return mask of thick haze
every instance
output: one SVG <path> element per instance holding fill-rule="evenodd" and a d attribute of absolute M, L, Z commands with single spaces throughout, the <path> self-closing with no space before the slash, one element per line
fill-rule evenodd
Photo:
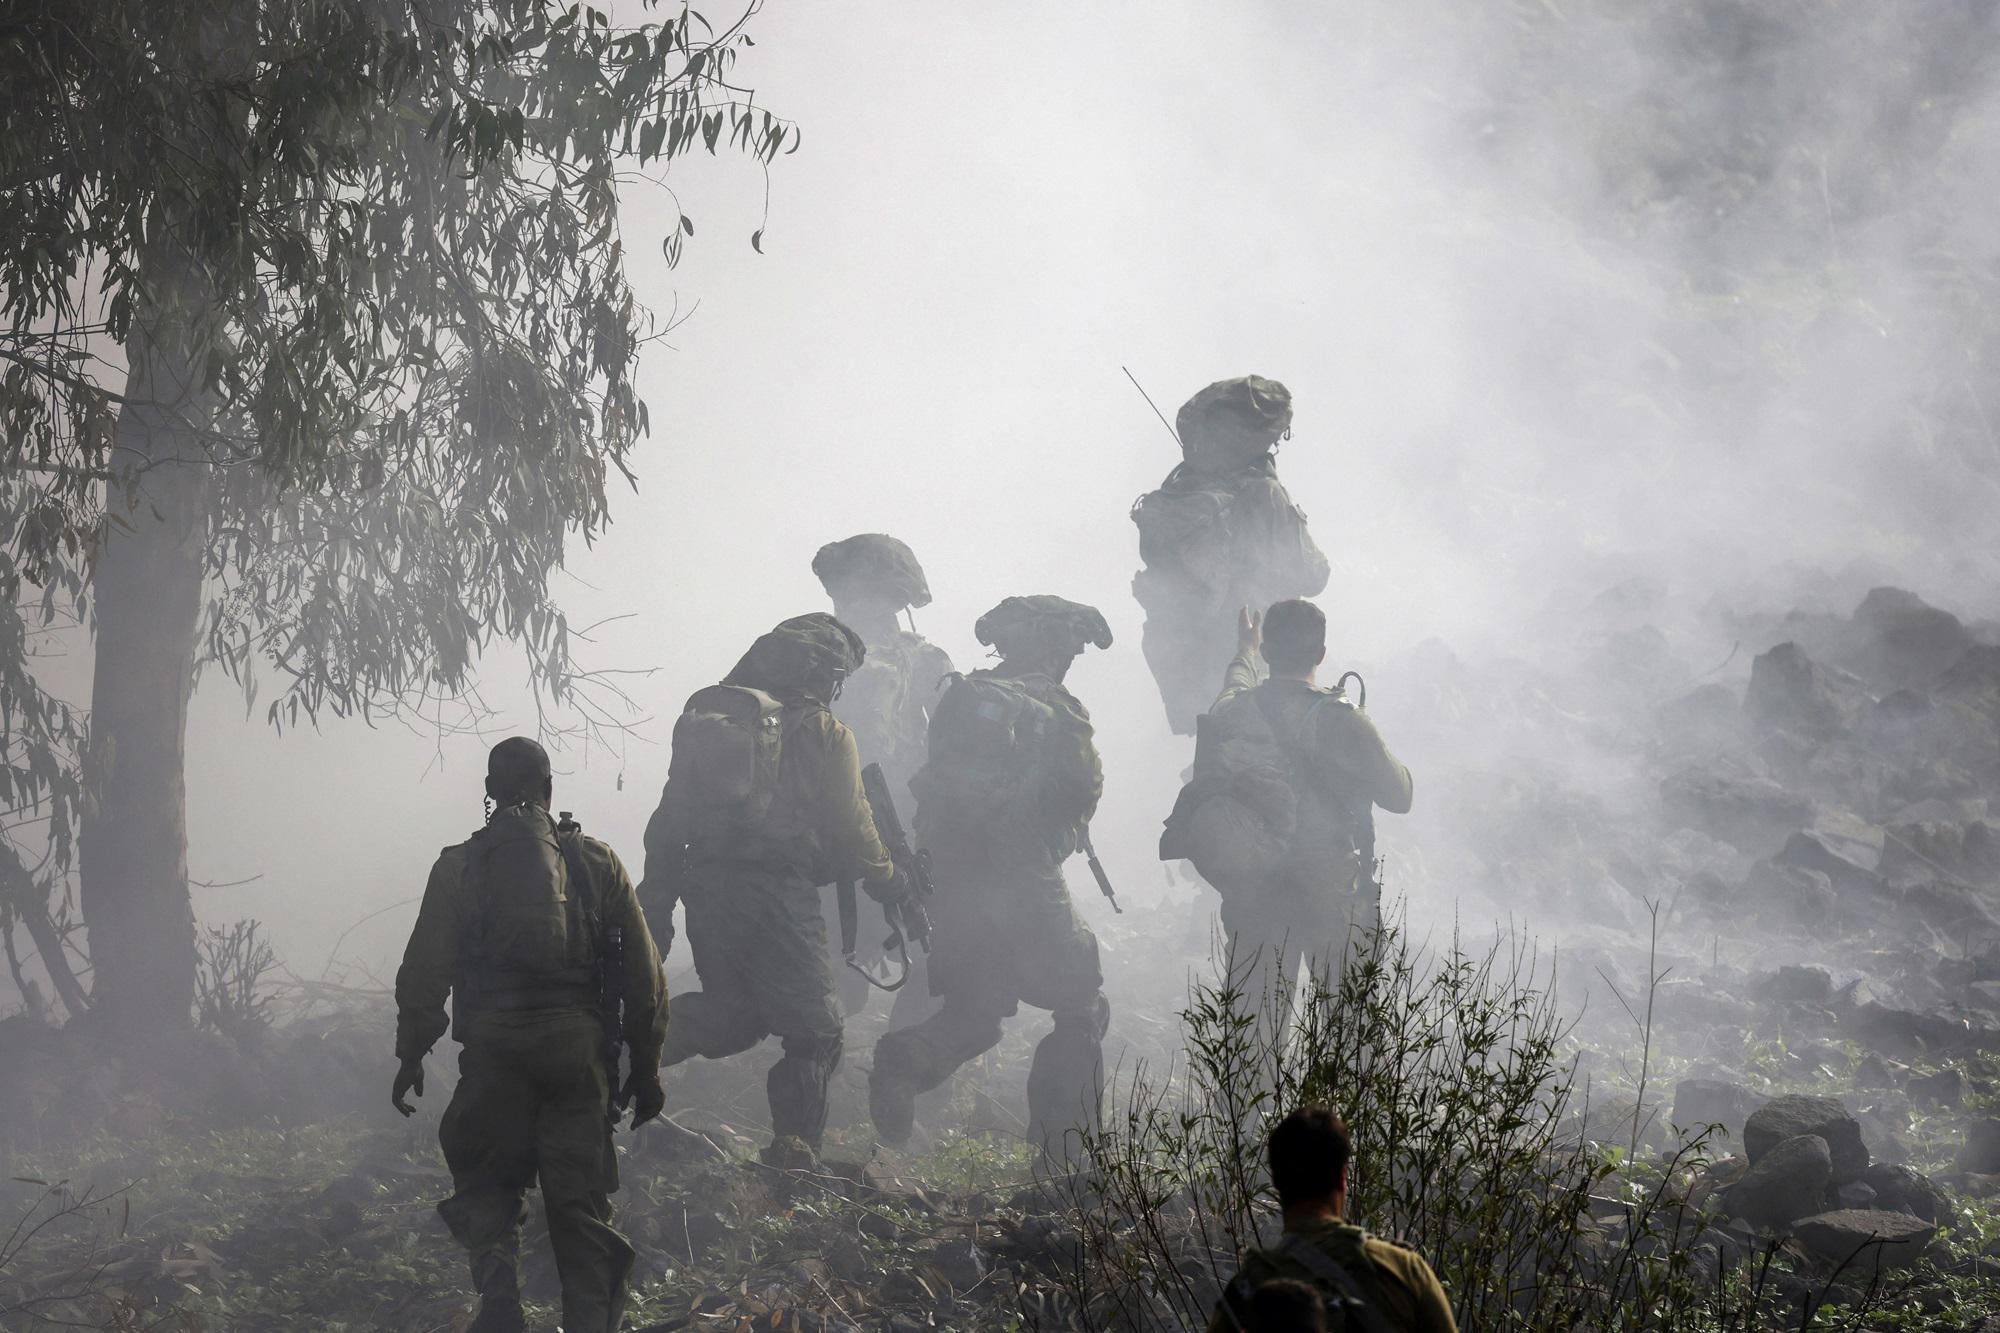
<path fill-rule="evenodd" d="M 1764 581 L 1786 561 L 1836 571 L 1865 559 L 1942 604 L 1991 614 L 1997 446 L 1969 425 L 2000 406 L 1978 316 L 2000 242 L 1989 215 L 2000 173 L 1991 31 L 1948 5 L 1834 6 L 1811 47 L 1760 48 L 1759 5 L 1574 5 L 1590 22 L 1539 5 L 1368 3 L 939 6 L 771 0 L 739 73 L 805 134 L 765 181 L 739 160 L 693 163 L 670 180 L 697 226 L 684 264 L 671 274 L 656 262 L 674 207 L 660 187 L 631 188 L 625 238 L 655 309 L 699 307 L 643 372 L 655 430 L 607 542 L 573 554 L 572 621 L 628 615 L 599 632 L 602 666 L 659 668 L 628 686 L 652 721 L 620 751 L 560 754 L 557 799 L 639 868 L 639 836 L 665 775 L 668 722 L 687 693 L 727 669 L 750 637 L 785 615 L 826 605 L 807 563 L 821 542 L 872 529 L 903 536 L 925 564 L 937 601 L 916 622 L 966 666 L 980 661 L 970 622 L 1005 594 L 1048 591 L 1099 605 L 1119 642 L 1080 661 L 1070 683 L 1096 715 L 1109 778 L 1099 841 L 1128 899 L 1144 904 L 1164 881 L 1152 844 L 1191 748 L 1169 735 L 1139 650 L 1130 503 L 1176 461 L 1175 446 L 1119 370 L 1129 364 L 1167 415 L 1207 381 L 1254 371 L 1286 382 L 1298 409 L 1280 471 L 1334 562 L 1332 661 L 1385 664 L 1432 637 L 1467 655 L 1526 649 L 1547 631 L 1544 615 L 1637 572 L 1658 576 L 1687 604 Z M 204 920 L 263 917 L 288 963 L 312 973 L 350 923 L 419 893 L 434 851 L 477 826 L 484 742 L 333 723 L 323 735 L 274 736 L 218 678 L 198 692 L 190 767 L 191 869 L 201 879 L 258 883 L 196 892 Z M 359 928 L 342 949 L 374 966 L 394 965 L 414 904 Z M 532 725 L 504 651 L 490 661 L 487 700 Z M 1383 829 L 1392 858 L 1453 812 L 1432 807 L 1426 825 Z M 1369 681 L 1392 746 L 1397 679 L 1378 671 Z"/>

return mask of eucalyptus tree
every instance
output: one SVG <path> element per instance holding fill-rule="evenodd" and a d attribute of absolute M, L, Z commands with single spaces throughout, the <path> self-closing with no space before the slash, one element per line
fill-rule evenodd
<path fill-rule="evenodd" d="M 503 639 L 520 645 L 541 699 L 571 703 L 582 689 L 569 626 L 549 587 L 572 541 L 596 536 L 648 419 L 632 371 L 654 323 L 630 286 L 619 216 L 620 173 L 699 152 L 737 151 L 766 168 L 797 136 L 732 79 L 756 6 L 727 23 L 648 5 L 636 24 L 550 0 L 20 0 L 0 14 L 0 312 L 0 513 L 7 525 L 0 602 L 0 714 L 7 728 L 0 800 L 45 822 L 34 867 L 0 856 L 0 891 L 15 917 L 47 926 L 46 896 L 75 836 L 78 895 L 90 942 L 90 1006 L 122 1028 L 186 1022 L 195 966 L 184 809 L 185 731 L 196 670 L 215 663 L 280 727 L 333 715 L 370 717 L 460 695 L 483 648 Z M 36 641 L 67 613 L 92 631 L 94 656 L 87 720 L 50 693 L 30 658 Z M 682 215 L 659 242 L 674 260 L 694 225 Z"/>

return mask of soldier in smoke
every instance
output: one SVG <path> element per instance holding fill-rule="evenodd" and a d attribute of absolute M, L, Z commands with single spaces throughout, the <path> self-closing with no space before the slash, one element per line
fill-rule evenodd
<path fill-rule="evenodd" d="M 831 710 L 853 733 L 863 764 L 879 763 L 898 804 L 907 807 L 912 779 L 925 759 L 930 706 L 953 665 L 945 651 L 898 621 L 906 609 L 926 606 L 932 599 L 923 571 L 910 547 L 894 537 L 871 532 L 821 546 L 811 565 L 833 602 L 836 618 L 856 631 L 865 642 L 865 661 L 845 682 Z M 907 984 L 898 992 L 895 1014 L 913 1022 L 927 1000 L 924 961 L 918 958 Z M 842 1004 L 848 1015 L 863 1010 L 871 990 L 863 977 L 834 960 Z M 873 931 L 858 936 L 857 960 L 866 965 L 880 955 Z M 825 904 L 829 943 L 838 939 L 839 929 L 830 901 Z"/>
<path fill-rule="evenodd" d="M 844 1020 L 832 980 L 818 886 L 843 879 L 862 881 L 877 899 L 900 897 L 908 890 L 879 835 L 865 795 L 854 736 L 828 709 L 841 684 L 865 659 L 861 637 L 830 614 L 816 612 L 788 619 L 758 639 L 722 682 L 693 694 L 675 726 L 670 774 L 645 836 L 646 862 L 640 897 L 670 944 L 673 907 L 683 902 L 701 989 L 673 997 L 675 1016 L 661 1059 L 668 1066 L 697 1055 L 716 1060 L 746 1051 L 770 1035 L 780 1036 L 784 1051 L 766 1079 L 773 1138 L 765 1162 L 795 1168 L 815 1160 L 826 1124 L 828 1084 L 844 1048 Z"/>
<path fill-rule="evenodd" d="M 1342 691 L 1315 683 L 1326 653 L 1326 617 L 1310 602 L 1294 599 L 1239 616 L 1237 648 L 1213 707 L 1200 720 L 1195 761 L 1161 839 L 1163 859 L 1188 858 L 1221 895 L 1231 979 L 1259 1012 L 1275 1007 L 1274 1033 L 1282 1040 L 1300 963 L 1336 969 L 1354 941 L 1377 926 L 1380 890 L 1374 871 L 1374 809 L 1406 814 L 1414 792 L 1409 770 L 1393 756 L 1368 716 Z"/>
<path fill-rule="evenodd" d="M 1216 382 L 1196 394 L 1179 410 L 1175 428 L 1184 456 L 1159 489 L 1142 496 L 1133 509 L 1143 565 L 1133 580 L 1133 593 L 1146 613 L 1142 646 L 1175 733 L 1192 734 L 1232 653 L 1232 622 L 1239 607 L 1319 594 L 1327 583 L 1330 566 L 1308 532 L 1306 519 L 1277 478 L 1274 450 L 1289 435 L 1292 418 L 1291 395 L 1281 383 L 1253 375 Z"/>
<path fill-rule="evenodd" d="M 1034 1051 L 1028 1080 L 1029 1138 L 1054 1154 L 1076 1151 L 1075 1126 L 1095 1126 L 1101 1103 L 1102 1041 L 1109 1022 L 1096 937 L 1076 915 L 1060 867 L 1078 848 L 1102 792 L 1102 771 L 1087 710 L 1061 683 L 1084 646 L 1109 647 L 1111 632 L 1098 610 L 1054 596 L 1009 597 L 977 621 L 975 633 L 1002 656 L 998 666 L 953 678 L 932 718 L 928 760 L 916 780 L 916 834 L 935 861 L 937 942 L 930 958 L 931 987 L 944 1001 L 938 1012 L 915 1026 L 885 1034 L 876 1046 L 870 1081 L 870 1112 L 882 1141 L 900 1145 L 912 1134 L 916 1096 L 942 1084 L 961 1065 L 999 1044 L 1003 1023 L 1022 1003 L 1051 1011 L 1052 1027 Z"/>
<path fill-rule="evenodd" d="M 487 769 L 488 824 L 470 839 L 439 854 L 396 980 L 398 1070 L 391 1093 L 395 1109 L 409 1116 L 407 1095 L 423 1093 L 423 1058 L 446 1029 L 445 1000 L 452 1000 L 451 1028 L 462 1046 L 459 1081 L 438 1130 L 455 1191 L 438 1209 L 456 1239 L 468 1249 L 480 1305 L 473 1333 L 512 1333 L 525 1328 L 516 1277 L 526 1188 L 539 1181 L 561 1284 L 564 1329 L 601 1333 L 620 1327 L 634 1249 L 609 1223 L 618 1174 L 610 1131 L 627 1099 L 636 1101 L 634 1128 L 659 1115 L 665 1100 L 657 1069 L 669 1015 L 658 953 L 626 871 L 609 846 L 550 816 L 551 770 L 546 750 L 532 739 L 515 736 L 492 748 Z M 632 1077 L 613 1102 L 619 1044 L 630 1050 Z"/>

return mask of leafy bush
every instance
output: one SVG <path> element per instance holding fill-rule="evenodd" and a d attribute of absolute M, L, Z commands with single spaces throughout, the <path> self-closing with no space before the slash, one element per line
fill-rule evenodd
<path fill-rule="evenodd" d="M 1247 997 L 1233 981 L 1197 983 L 1182 1015 L 1188 1054 L 1163 1076 L 1142 1067 L 1124 1082 L 1118 1115 L 1084 1144 L 1090 1168 L 1070 1185 L 1078 1238 L 1068 1293 L 1086 1329 L 1201 1329 L 1244 1248 L 1272 1239 L 1276 1203 L 1265 1172 L 1264 1138 L 1283 1113 L 1305 1102 L 1326 1101 L 1349 1121 L 1355 1149 L 1347 1216 L 1373 1231 L 1412 1243 L 1436 1268 L 1464 1328 L 1718 1329 L 1810 1325 L 1828 1291 L 1777 1266 L 1778 1248 L 1713 1228 L 1700 1207 L 1707 1135 L 1692 1135 L 1662 1160 L 1628 1161 L 1622 1120 L 1613 1146 L 1586 1137 L 1587 1098 L 1578 1092 L 1565 1023 L 1553 1001 L 1553 975 L 1527 947 L 1502 943 L 1472 954 L 1458 940 L 1431 952 L 1386 925 L 1355 947 L 1335 979 L 1313 983 L 1282 1029 L 1281 996 Z M 1880 1294 L 1859 1293 L 1864 1308 Z"/>

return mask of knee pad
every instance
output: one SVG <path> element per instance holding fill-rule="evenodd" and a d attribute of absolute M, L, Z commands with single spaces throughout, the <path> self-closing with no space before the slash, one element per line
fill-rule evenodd
<path fill-rule="evenodd" d="M 804 1061 L 829 1069 L 837 1066 L 844 1052 L 844 1033 L 838 1029 L 831 1032 L 783 1037 L 782 1046 L 785 1057 Z"/>
<path fill-rule="evenodd" d="M 1066 1039 L 1083 1038 L 1092 1043 L 1101 1042 L 1108 1031 L 1110 1012 L 1108 997 L 1100 991 L 1080 1005 L 1061 1007 L 1052 1012 L 1052 1036 L 1060 1036 Z"/>

